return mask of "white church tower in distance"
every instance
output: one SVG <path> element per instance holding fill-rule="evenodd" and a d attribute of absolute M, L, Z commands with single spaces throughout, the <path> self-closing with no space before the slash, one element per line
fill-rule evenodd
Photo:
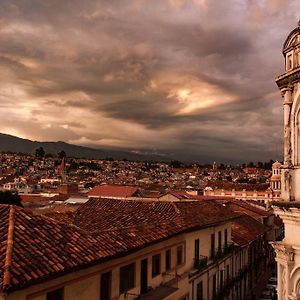
<path fill-rule="evenodd" d="M 285 233 L 284 240 L 272 243 L 276 253 L 277 268 L 278 276 L 278 300 L 285 300 L 300 299 L 300 21 L 297 27 L 289 34 L 283 46 L 283 53 L 285 61 L 285 72 L 275 80 L 281 92 L 283 98 L 284 120 L 284 162 L 281 168 L 281 202 L 273 202 L 273 206 L 275 213 L 281 217 L 284 223 Z"/>
<path fill-rule="evenodd" d="M 272 169 L 271 184 L 271 188 L 273 192 L 273 195 L 275 199 L 279 198 L 281 189 L 281 166 L 282 166 L 280 162 L 277 161 L 272 164 Z"/>

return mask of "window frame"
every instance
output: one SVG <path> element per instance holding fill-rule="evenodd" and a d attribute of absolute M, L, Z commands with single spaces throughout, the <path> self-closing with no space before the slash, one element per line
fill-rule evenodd
<path fill-rule="evenodd" d="M 211 233 L 210 239 L 211 239 L 210 243 L 211 241 L 210 257 L 210 258 L 214 258 L 215 256 L 215 233 Z"/>
<path fill-rule="evenodd" d="M 152 278 L 153 278 L 161 274 L 161 253 L 159 253 L 152 256 Z"/>
<path fill-rule="evenodd" d="M 112 271 L 108 271 L 103 273 L 100 275 L 100 300 L 109 300 L 111 298 L 112 294 Z M 103 289 L 102 283 L 103 285 L 103 280 L 104 276 L 108 276 L 108 286 L 104 288 L 107 288 L 108 296 L 108 298 L 104 298 L 102 292 L 103 294 Z"/>
<path fill-rule="evenodd" d="M 135 288 L 136 284 L 136 263 L 134 262 L 120 267 L 119 272 L 119 291 L 120 295 L 126 293 L 127 291 L 132 289 Z M 133 278 L 131 278 L 131 282 L 130 282 L 128 274 L 127 273 L 125 277 L 124 274 L 124 272 L 128 272 L 129 268 L 133 267 L 132 268 L 133 274 Z M 127 280 L 125 285 L 124 283 L 124 278 Z M 122 282 L 123 284 L 123 285 L 121 284 Z M 127 267 L 127 271 L 126 269 Z M 122 273 L 123 271 L 123 275 Z M 124 276 L 121 276 L 122 275 Z"/>
<path fill-rule="evenodd" d="M 55 296 L 52 294 L 59 292 L 57 293 L 61 293 L 62 294 L 58 296 L 61 297 L 58 299 L 63 300 L 64 298 L 64 287 L 60 287 L 62 288 L 55 289 L 50 291 L 46 293 L 46 300 L 58 300 L 57 295 Z M 51 298 L 51 297 L 55 297 L 56 298 Z"/>
<path fill-rule="evenodd" d="M 198 238 L 199 239 L 195 239 L 194 244 L 194 258 L 195 260 L 199 260 L 200 256 L 200 239 Z"/>
<path fill-rule="evenodd" d="M 222 230 L 218 231 L 218 251 L 222 251 L 222 231 L 220 231 Z"/>
<path fill-rule="evenodd" d="M 165 270 L 166 272 L 171 270 L 172 266 L 172 253 L 171 249 L 167 249 L 165 252 Z M 170 255 L 167 255 L 168 254 Z"/>
<path fill-rule="evenodd" d="M 183 245 L 180 245 L 176 247 L 176 266 L 180 265 L 184 263 L 184 249 Z M 179 257 L 179 253 L 181 254 Z M 180 261 L 179 259 L 180 256 Z"/>
<path fill-rule="evenodd" d="M 203 300 L 204 296 L 203 291 L 204 293 L 203 286 L 203 281 L 201 280 L 196 286 L 196 299 L 199 300 Z"/>

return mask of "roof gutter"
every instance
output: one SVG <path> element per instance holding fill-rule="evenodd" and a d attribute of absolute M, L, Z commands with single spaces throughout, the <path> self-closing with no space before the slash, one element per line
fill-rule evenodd
<path fill-rule="evenodd" d="M 11 264 L 13 248 L 13 244 L 14 224 L 14 220 L 15 208 L 12 204 L 10 207 L 9 220 L 8 232 L 7 241 L 7 246 L 5 260 L 4 268 L 3 281 L 3 289 L 8 286 L 10 285 L 11 271 Z"/>

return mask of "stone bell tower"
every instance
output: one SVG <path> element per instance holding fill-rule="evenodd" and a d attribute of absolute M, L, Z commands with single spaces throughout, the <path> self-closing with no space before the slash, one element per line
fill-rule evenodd
<path fill-rule="evenodd" d="M 285 61 L 285 72 L 275 80 L 281 92 L 283 98 L 284 120 L 284 162 L 281 168 L 281 202 L 273 202 L 274 213 L 282 219 L 284 224 L 284 237 L 282 241 L 271 242 L 276 254 L 278 286 L 277 288 L 278 296 L 278 300 L 300 300 L 300 21 L 297 26 L 288 36 L 283 47 L 283 53 Z"/>
<path fill-rule="evenodd" d="M 281 174 L 281 198 L 285 201 L 294 201 L 300 200 L 300 20 L 298 25 L 288 36 L 283 46 L 283 52 L 285 63 L 285 73 L 277 77 L 276 82 L 281 92 L 283 98 L 284 120 L 284 161 Z"/>

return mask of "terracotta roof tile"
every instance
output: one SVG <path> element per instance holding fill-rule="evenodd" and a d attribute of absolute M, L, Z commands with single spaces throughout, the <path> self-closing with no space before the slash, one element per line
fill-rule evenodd
<path fill-rule="evenodd" d="M 254 206 L 242 200 L 220 200 L 220 202 L 227 206 L 233 211 L 238 213 L 242 213 L 246 214 L 255 219 L 258 221 L 262 222 L 262 217 L 267 217 L 273 214 L 273 211 L 271 210 L 266 211 L 265 209 L 262 209 Z"/>
<path fill-rule="evenodd" d="M 233 220 L 232 224 L 231 233 L 232 241 L 240 246 L 246 245 L 247 244 L 255 240 L 260 236 L 264 234 L 271 229 L 258 221 L 246 214 L 241 214 L 239 218 Z"/>
<path fill-rule="evenodd" d="M 164 202 L 155 201 L 151 202 L 104 199 L 92 199 L 80 206 L 73 216 L 68 216 L 68 224 L 53 219 L 42 215 L 33 215 L 24 209 L 7 205 L 0 205 L 0 291 L 7 292 L 37 283 L 99 262 L 107 258 L 122 255 L 148 245 L 187 231 L 214 225 L 234 219 L 238 216 L 225 206 L 214 201 Z M 13 241 L 13 249 L 10 245 L 9 241 Z"/>
<path fill-rule="evenodd" d="M 5 205 L 0 205 L 0 240 L 1 244 L 0 251 L 0 291 L 8 291 L 14 288 L 19 288 L 47 278 L 50 276 L 64 273 L 84 266 L 92 261 L 96 261 L 104 258 L 109 255 L 114 255 L 115 251 L 111 247 L 109 252 L 104 250 L 103 243 L 99 243 L 98 240 L 77 227 L 56 222 L 49 218 L 42 216 L 33 216 L 22 208 Z M 13 248 L 9 246 L 10 236 L 12 235 L 13 239 Z"/>
<path fill-rule="evenodd" d="M 121 186 L 107 185 L 104 185 L 100 186 L 96 186 L 89 192 L 88 196 L 91 197 L 110 197 L 123 198 L 130 197 L 134 196 L 138 189 L 137 187 L 127 186 Z"/>
<path fill-rule="evenodd" d="M 226 207 L 214 201 L 165 202 L 161 201 L 145 202 L 141 201 L 101 199 L 91 199 L 79 208 L 75 214 L 73 220 L 74 224 L 96 235 L 100 234 L 100 236 L 117 233 L 114 238 L 127 247 L 138 247 L 173 235 L 177 233 L 231 220 L 238 216 Z"/>

